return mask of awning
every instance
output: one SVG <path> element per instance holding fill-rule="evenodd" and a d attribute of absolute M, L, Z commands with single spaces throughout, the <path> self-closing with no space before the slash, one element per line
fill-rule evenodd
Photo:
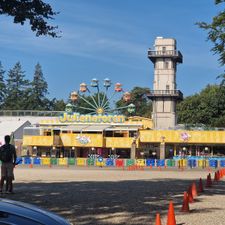
<path fill-rule="evenodd" d="M 91 125 L 87 127 L 82 130 L 84 133 L 85 131 L 88 132 L 89 131 L 90 132 L 94 131 L 101 132 L 105 130 L 110 127 L 112 126 L 110 125 Z"/>
<path fill-rule="evenodd" d="M 116 127 L 110 127 L 104 130 L 109 131 L 127 131 L 125 130 L 132 131 L 137 131 L 138 129 L 138 127 L 134 126 L 136 127 L 131 126 L 133 127 L 125 126 L 120 126 L 122 127 L 118 126 L 114 126 Z"/>
<path fill-rule="evenodd" d="M 83 131 L 84 128 L 88 127 L 88 125 L 77 125 L 75 126 L 68 126 L 61 128 L 62 131 L 67 130 L 75 131 L 79 132 Z"/>

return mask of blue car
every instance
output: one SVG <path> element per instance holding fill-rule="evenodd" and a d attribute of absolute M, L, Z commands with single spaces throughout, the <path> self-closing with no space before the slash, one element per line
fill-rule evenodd
<path fill-rule="evenodd" d="M 3 225 L 71 225 L 68 221 L 61 217 L 53 213 L 42 209 L 33 205 L 17 201 L 15 201 L 7 199 L 0 198 L 0 224 Z"/>

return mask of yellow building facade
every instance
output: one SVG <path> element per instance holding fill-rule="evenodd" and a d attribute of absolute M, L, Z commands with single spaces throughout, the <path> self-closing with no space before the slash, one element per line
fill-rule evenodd
<path fill-rule="evenodd" d="M 104 118 L 105 122 L 100 118 L 100 122 L 95 123 L 87 121 L 78 122 L 77 120 L 63 121 L 61 117 L 40 121 L 38 127 L 33 127 L 25 128 L 23 139 L 23 147 L 29 149 L 33 156 L 52 157 L 63 157 L 86 158 L 92 155 L 100 155 L 105 158 L 113 156 L 123 158 L 148 158 L 155 157 L 163 159 L 178 155 L 182 153 L 194 155 L 202 154 L 202 152 L 210 154 L 224 154 L 225 150 L 225 131 L 208 131 L 186 130 L 154 130 L 151 119 L 139 117 L 132 117 L 125 119 L 120 116 L 110 123 L 107 122 L 113 118 Z"/>

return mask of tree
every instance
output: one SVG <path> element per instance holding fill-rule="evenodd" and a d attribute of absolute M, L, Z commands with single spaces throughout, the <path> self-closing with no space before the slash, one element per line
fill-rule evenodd
<path fill-rule="evenodd" d="M 10 69 L 8 73 L 8 76 L 6 88 L 6 97 L 5 101 L 4 106 L 5 109 L 9 109 L 13 110 L 20 109 L 26 109 L 25 107 L 27 100 L 27 88 L 28 90 L 30 84 L 28 80 L 25 79 L 25 73 L 22 69 L 20 62 L 17 62 L 13 69 Z"/>
<path fill-rule="evenodd" d="M 219 59 L 218 60 L 221 66 L 224 66 L 225 64 L 225 10 L 223 9 L 217 16 L 213 17 L 212 23 L 210 24 L 205 23 L 207 22 L 200 22 L 196 24 L 199 26 L 199 27 L 208 31 L 208 35 L 207 40 L 210 40 L 214 45 L 214 46 L 211 50 L 214 54 L 218 54 L 219 55 Z M 218 77 L 222 78 L 222 85 L 225 85 L 225 72 Z M 225 2 L 225 0 L 215 0 L 215 5 L 222 4 Z"/>
<path fill-rule="evenodd" d="M 4 80 L 4 76 L 5 72 L 3 68 L 1 61 L 0 63 L 0 106 L 4 103 L 6 88 L 6 86 Z"/>
<path fill-rule="evenodd" d="M 145 117 L 151 118 L 151 106 L 152 108 L 151 101 L 147 98 L 146 94 L 150 92 L 150 88 L 134 87 L 131 91 L 131 100 L 127 102 L 123 101 L 123 98 L 116 102 L 116 106 L 119 107 L 127 106 L 132 103 L 134 104 L 136 109 L 135 114 L 135 115 Z M 121 113 L 127 116 L 130 116 L 129 111 L 128 113 L 127 109 L 120 109 Z"/>
<path fill-rule="evenodd" d="M 5 14 L 14 18 L 14 23 L 20 23 L 22 26 L 28 20 L 32 31 L 36 32 L 36 36 L 44 35 L 48 35 L 54 37 L 58 37 L 57 26 L 48 25 L 47 20 L 54 19 L 54 16 L 58 14 L 58 12 L 54 12 L 50 4 L 45 3 L 41 0 L 1 0 L 0 3 L 0 14 Z"/>
<path fill-rule="evenodd" d="M 66 103 L 65 104 L 64 100 L 60 99 L 62 100 L 58 100 L 55 98 L 50 101 L 50 106 L 49 110 L 56 111 L 65 111 Z"/>
<path fill-rule="evenodd" d="M 192 96 L 186 97 L 182 102 L 178 104 L 177 110 L 178 114 L 178 122 L 185 124 L 203 124 L 210 127 L 225 127 L 225 87 L 218 85 L 209 85 L 199 93 Z"/>
<path fill-rule="evenodd" d="M 35 110 L 47 110 L 46 100 L 46 96 L 48 93 L 48 85 L 44 78 L 41 66 L 38 62 L 36 66 L 35 65 L 35 70 L 33 80 L 31 83 L 31 88 L 27 91 L 29 94 L 28 103 L 27 108 Z"/>

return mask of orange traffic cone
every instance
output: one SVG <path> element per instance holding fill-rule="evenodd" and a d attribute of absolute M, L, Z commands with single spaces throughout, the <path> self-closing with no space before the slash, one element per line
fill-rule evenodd
<path fill-rule="evenodd" d="M 189 212 L 189 206 L 188 193 L 186 192 L 184 192 L 183 203 L 181 210 L 181 212 Z"/>
<path fill-rule="evenodd" d="M 222 179 L 222 176 L 220 172 L 220 171 L 215 172 L 217 173 L 218 182 L 220 179 L 221 177 Z"/>
<path fill-rule="evenodd" d="M 192 193 L 192 186 L 190 186 L 188 190 L 188 199 L 189 203 L 193 203 L 194 201 L 194 199 Z"/>
<path fill-rule="evenodd" d="M 199 186 L 198 191 L 201 192 L 199 193 L 204 192 L 202 180 L 200 177 L 199 182 Z"/>
<path fill-rule="evenodd" d="M 161 223 L 160 214 L 158 213 L 157 212 L 156 217 L 155 225 L 163 225 Z"/>
<path fill-rule="evenodd" d="M 33 164 L 29 164 L 29 168 L 33 168 Z"/>
<path fill-rule="evenodd" d="M 167 221 L 167 225 L 176 225 L 176 221 L 175 216 L 173 202 L 171 201 L 170 200 L 168 214 Z"/>
<path fill-rule="evenodd" d="M 194 182 L 193 181 L 191 188 L 192 186 L 192 195 L 193 197 L 197 197 L 198 194 L 197 193 L 196 183 Z"/>
<path fill-rule="evenodd" d="M 214 182 L 218 182 L 218 173 L 216 171 L 214 174 Z"/>

